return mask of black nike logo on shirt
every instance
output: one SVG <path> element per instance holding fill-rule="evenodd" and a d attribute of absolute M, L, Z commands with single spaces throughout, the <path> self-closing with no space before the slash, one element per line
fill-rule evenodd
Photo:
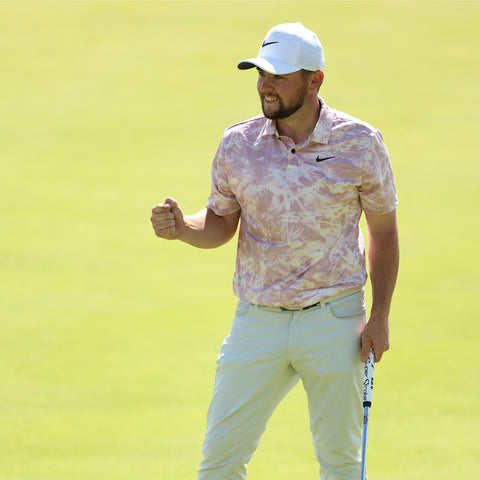
<path fill-rule="evenodd" d="M 279 43 L 278 41 L 269 42 L 265 42 L 265 40 L 262 44 L 262 48 L 266 46 Z"/>
<path fill-rule="evenodd" d="M 317 156 L 316 159 L 317 162 L 321 162 L 329 159 L 335 158 L 335 156 L 331 156 L 322 158 L 319 157 L 321 156 Z"/>

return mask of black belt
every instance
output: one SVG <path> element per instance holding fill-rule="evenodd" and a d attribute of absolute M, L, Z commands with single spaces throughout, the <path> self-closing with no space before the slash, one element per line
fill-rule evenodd
<path fill-rule="evenodd" d="M 316 307 L 320 305 L 321 305 L 322 301 L 321 301 L 319 302 L 318 302 L 309 306 L 304 307 L 296 309 L 290 309 L 283 307 L 279 307 L 281 311 L 290 311 L 307 310 Z"/>

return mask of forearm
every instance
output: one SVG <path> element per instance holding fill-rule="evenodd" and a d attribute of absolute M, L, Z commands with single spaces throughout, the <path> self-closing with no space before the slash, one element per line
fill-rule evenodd
<path fill-rule="evenodd" d="M 384 231 L 377 232 L 369 235 L 369 265 L 370 279 L 372 287 L 372 305 L 370 317 L 384 321 L 388 321 L 389 311 L 398 273 L 399 263 L 399 251 L 398 232 L 395 224 L 388 229 Z"/>
<path fill-rule="evenodd" d="M 218 247 L 228 242 L 234 235 L 238 224 L 239 212 L 234 214 L 223 217 L 218 216 L 208 209 L 204 209 L 193 215 L 188 215 L 184 217 L 185 222 L 182 234 L 179 238 L 179 240 L 199 248 L 204 248 L 206 249 Z"/>
<path fill-rule="evenodd" d="M 389 311 L 398 272 L 399 262 L 399 245 L 395 211 L 385 215 L 366 215 L 367 223 L 369 230 L 369 251 L 368 256 L 370 277 L 372 288 L 372 306 L 369 320 L 364 329 L 361 336 L 362 349 L 361 354 L 361 360 L 366 362 L 370 348 L 374 348 L 376 361 L 380 361 L 384 352 L 389 349 Z"/>

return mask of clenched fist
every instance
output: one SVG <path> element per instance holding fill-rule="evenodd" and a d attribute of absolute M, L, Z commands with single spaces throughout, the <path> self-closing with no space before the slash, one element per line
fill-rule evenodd
<path fill-rule="evenodd" d="M 152 214 L 150 218 L 155 233 L 158 237 L 171 240 L 177 239 L 181 237 L 185 229 L 185 222 L 183 214 L 176 200 L 168 197 L 163 204 L 157 204 L 152 210 Z"/>

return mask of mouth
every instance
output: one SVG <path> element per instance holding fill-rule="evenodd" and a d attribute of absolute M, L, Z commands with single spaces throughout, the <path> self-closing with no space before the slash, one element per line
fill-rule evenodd
<path fill-rule="evenodd" d="M 262 97 L 264 102 L 268 104 L 272 104 L 277 102 L 278 101 L 278 97 L 270 95 L 263 95 Z"/>

